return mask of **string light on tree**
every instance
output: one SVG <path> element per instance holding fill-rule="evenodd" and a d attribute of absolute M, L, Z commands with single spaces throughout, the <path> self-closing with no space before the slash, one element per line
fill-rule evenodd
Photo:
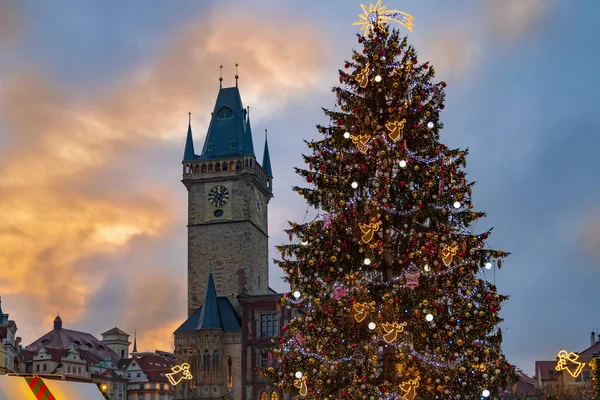
<path fill-rule="evenodd" d="M 352 182 L 351 185 L 352 188 L 354 189 L 358 188 L 358 183 L 356 182 Z"/>
<path fill-rule="evenodd" d="M 298 291 L 294 291 L 293 294 L 294 298 L 298 299 L 301 295 L 302 294 Z"/>
<path fill-rule="evenodd" d="M 429 322 L 433 321 L 434 317 L 432 314 L 427 314 L 425 318 L 427 322 L 428 321 Z"/>
<path fill-rule="evenodd" d="M 492 265 L 493 266 L 491 262 L 487 261 L 485 264 L 485 268 L 488 270 L 492 269 Z"/>
<path fill-rule="evenodd" d="M 490 396 L 490 391 L 486 389 L 484 391 L 483 389 L 482 395 L 485 399 L 486 398 Z"/>

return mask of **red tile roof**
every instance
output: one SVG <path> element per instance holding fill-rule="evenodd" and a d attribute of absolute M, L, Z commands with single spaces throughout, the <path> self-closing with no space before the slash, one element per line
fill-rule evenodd
<path fill-rule="evenodd" d="M 598 355 L 600 352 L 600 342 L 596 342 L 595 344 L 589 347 L 583 351 L 578 354 L 581 356 L 591 356 Z"/>
<path fill-rule="evenodd" d="M 169 372 L 170 374 L 172 365 L 169 360 L 157 355 L 151 354 L 143 354 L 138 357 L 134 357 L 135 360 L 151 382 L 168 382 L 168 378 L 164 375 Z"/>
<path fill-rule="evenodd" d="M 74 343 L 81 347 L 82 350 L 86 350 L 102 360 L 109 358 L 113 363 L 117 364 L 120 358 L 117 354 L 104 344 L 97 339 L 92 335 L 88 333 L 66 329 L 56 329 L 49 332 L 38 339 L 28 346 L 26 346 L 26 350 L 37 351 L 43 347 L 55 349 L 60 349 L 64 350 L 68 349 L 70 345 Z"/>

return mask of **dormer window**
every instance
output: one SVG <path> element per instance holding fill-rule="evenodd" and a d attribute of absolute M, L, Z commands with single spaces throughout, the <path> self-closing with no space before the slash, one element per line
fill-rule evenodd
<path fill-rule="evenodd" d="M 233 117 L 233 111 L 231 108 L 224 106 L 217 111 L 217 119 L 221 120 L 226 119 L 232 119 Z"/>

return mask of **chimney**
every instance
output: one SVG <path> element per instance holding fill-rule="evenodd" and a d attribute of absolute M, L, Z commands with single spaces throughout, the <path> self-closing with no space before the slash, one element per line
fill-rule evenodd
<path fill-rule="evenodd" d="M 596 343 L 596 336 L 594 330 L 593 332 L 592 330 L 590 339 L 591 343 L 591 347 L 592 346 Z"/>
<path fill-rule="evenodd" d="M 62 328 L 62 320 L 58 314 L 54 321 L 54 330 L 60 331 Z"/>

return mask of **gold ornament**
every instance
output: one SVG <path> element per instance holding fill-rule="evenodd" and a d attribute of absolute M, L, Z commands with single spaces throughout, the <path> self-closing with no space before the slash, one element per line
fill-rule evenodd
<path fill-rule="evenodd" d="M 373 239 L 375 232 L 379 230 L 381 223 L 381 221 L 376 221 L 378 222 L 367 224 L 359 224 L 359 228 L 361 229 L 363 235 L 361 239 L 364 243 L 368 243 Z"/>
<path fill-rule="evenodd" d="M 401 385 L 400 383 L 400 388 L 404 393 L 402 397 L 403 400 L 414 400 L 416 396 L 416 390 L 419 385 L 420 376 L 415 377 L 417 378 L 402 383 Z"/>
<path fill-rule="evenodd" d="M 299 389 L 299 393 L 302 397 L 306 396 L 308 392 L 306 382 L 306 377 L 304 376 L 302 376 L 302 378 L 295 380 L 294 381 L 294 386 Z"/>
<path fill-rule="evenodd" d="M 371 137 L 371 136 L 367 134 L 365 134 L 361 135 L 351 136 L 352 142 L 359 148 L 357 149 L 363 153 L 365 153 L 368 149 L 367 145 Z"/>
<path fill-rule="evenodd" d="M 357 303 L 353 305 L 353 310 L 354 308 L 355 313 L 354 317 L 357 322 L 362 322 L 368 315 L 371 312 L 375 305 L 375 301 L 374 301 L 367 303 L 368 302 L 362 303 Z"/>
<path fill-rule="evenodd" d="M 405 118 L 404 120 L 398 121 L 390 122 L 385 125 L 386 127 L 390 132 L 388 136 L 395 142 L 402 139 L 402 129 L 403 129 L 406 122 Z"/>
<path fill-rule="evenodd" d="M 395 340 L 396 340 L 398 333 L 402 332 L 404 328 L 407 324 L 408 323 L 404 322 L 401 324 L 395 322 L 393 323 L 386 323 L 382 324 L 382 327 L 385 332 L 383 336 L 386 343 L 389 343 Z"/>
<path fill-rule="evenodd" d="M 453 258 L 456 254 L 458 250 L 458 246 L 449 246 L 441 249 L 441 252 L 442 260 L 446 266 L 449 266 L 452 262 Z"/>
<path fill-rule="evenodd" d="M 365 67 L 359 72 L 355 78 L 356 82 L 358 83 L 361 88 L 366 88 L 368 84 L 369 63 L 367 63 Z"/>

